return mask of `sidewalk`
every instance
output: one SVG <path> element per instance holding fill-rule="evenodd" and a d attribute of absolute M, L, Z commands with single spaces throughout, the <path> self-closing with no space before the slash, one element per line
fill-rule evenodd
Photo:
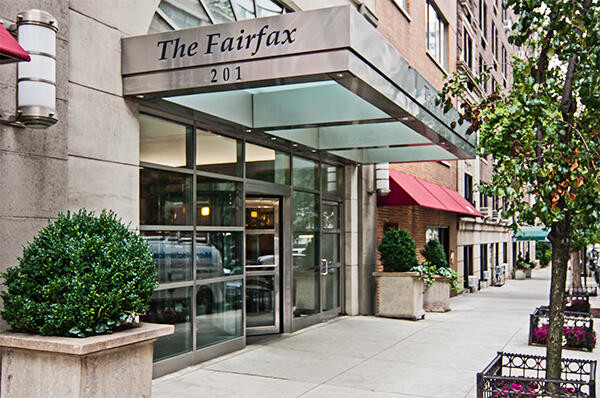
<path fill-rule="evenodd" d="M 291 334 L 273 338 L 251 345 L 241 351 L 153 380 L 153 398 L 183 398 L 194 397 L 227 398 L 238 397 L 285 398 L 289 397 L 320 398 L 356 397 L 367 398 L 450 398 L 475 397 L 475 376 L 495 355 L 496 351 L 544 354 L 545 348 L 527 346 L 529 315 L 536 307 L 547 303 L 550 274 L 548 269 L 533 272 L 533 279 L 522 281 L 510 280 L 502 287 L 492 287 L 480 292 L 454 298 L 451 302 L 452 311 L 444 314 L 427 314 L 426 319 L 417 322 L 371 317 L 344 317 Z M 591 353 L 564 350 L 564 356 L 600 360 L 600 346 Z M 595 323 L 596 334 L 600 325 Z"/>

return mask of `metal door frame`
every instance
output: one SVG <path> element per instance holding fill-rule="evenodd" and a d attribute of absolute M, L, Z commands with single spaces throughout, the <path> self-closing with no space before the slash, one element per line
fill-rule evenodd
<path fill-rule="evenodd" d="M 277 333 L 281 333 L 281 270 L 282 266 L 281 245 L 282 241 L 281 236 L 281 203 L 282 199 L 277 197 L 262 197 L 246 196 L 244 209 L 246 210 L 249 206 L 254 207 L 262 207 L 274 206 L 274 229 L 267 229 L 253 230 L 246 228 L 245 232 L 246 236 L 251 235 L 257 235 L 263 233 L 273 233 L 275 241 L 274 244 L 274 270 L 263 270 L 252 271 L 248 269 L 247 259 L 244 265 L 245 271 L 244 281 L 247 291 L 247 278 L 254 276 L 274 276 L 274 326 L 263 326 L 251 327 L 247 326 L 247 313 L 246 316 L 246 336 Z M 266 268 L 263 266 L 255 266 L 258 268 Z M 246 217 L 244 210 L 244 218 Z"/>

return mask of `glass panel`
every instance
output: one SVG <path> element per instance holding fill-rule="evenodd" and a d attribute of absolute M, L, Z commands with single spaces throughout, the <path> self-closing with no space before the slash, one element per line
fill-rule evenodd
<path fill-rule="evenodd" d="M 293 194 L 293 208 L 294 206 L 293 225 L 295 230 L 311 230 L 318 229 L 318 195 L 304 192 L 294 191 Z"/>
<path fill-rule="evenodd" d="M 187 126 L 143 114 L 139 116 L 140 130 L 140 161 L 158 164 L 173 167 L 190 167 L 190 162 L 186 161 L 186 138 L 190 136 Z"/>
<path fill-rule="evenodd" d="M 148 242 L 154 253 L 154 256 L 157 266 L 158 279 L 159 283 L 165 283 L 192 280 L 193 276 L 192 271 L 192 236 L 191 232 L 166 231 L 142 231 L 141 234 L 144 240 Z"/>
<path fill-rule="evenodd" d="M 294 267 L 313 267 L 319 265 L 318 256 L 318 248 L 317 246 L 318 234 L 312 233 L 294 233 L 293 248 L 293 263 Z"/>
<path fill-rule="evenodd" d="M 156 33 L 164 32 L 168 31 L 172 31 L 173 29 L 159 14 L 155 14 L 152 21 L 148 31 L 149 34 Z"/>
<path fill-rule="evenodd" d="M 340 307 L 339 300 L 339 268 L 335 267 L 329 267 L 328 274 L 324 277 L 323 302 L 323 310 L 325 311 L 334 309 Z"/>
<path fill-rule="evenodd" d="M 140 321 L 153 323 L 170 324 L 175 325 L 175 333 L 171 335 L 160 338 L 154 344 L 154 361 L 160 360 L 178 355 L 192 350 L 191 298 L 192 292 L 192 288 L 179 288 L 175 289 L 162 290 L 154 292 L 150 301 L 150 309 L 146 314 L 140 315 Z"/>
<path fill-rule="evenodd" d="M 192 178 L 183 174 L 171 172 L 142 168 L 140 171 L 140 225 L 191 225 L 191 213 L 190 209 Z"/>
<path fill-rule="evenodd" d="M 265 276 L 246 276 L 246 327 L 271 326 L 275 325 L 275 277 L 270 275 Z"/>
<path fill-rule="evenodd" d="M 229 340 L 242 336 L 243 332 L 242 324 L 243 284 L 242 280 L 236 280 L 234 281 L 222 282 L 199 286 L 196 295 L 196 324 L 197 328 L 196 339 L 196 345 L 197 349 Z"/>
<path fill-rule="evenodd" d="M 320 306 L 319 299 L 320 301 L 319 292 L 320 274 L 318 268 L 312 268 L 310 269 L 294 269 L 293 282 L 293 290 L 294 294 L 293 307 L 293 313 L 296 318 L 318 313 Z"/>
<path fill-rule="evenodd" d="M 205 0 L 205 3 L 208 8 L 215 23 L 224 23 L 226 22 L 235 21 L 235 17 L 229 1 L 230 0 Z"/>
<path fill-rule="evenodd" d="M 321 188 L 323 192 L 343 194 L 343 168 L 329 165 L 323 164 L 321 170 L 322 188 Z"/>
<path fill-rule="evenodd" d="M 246 264 L 253 265 L 275 265 L 275 235 L 271 233 L 272 234 L 246 234 Z"/>
<path fill-rule="evenodd" d="M 201 130 L 197 130 L 196 135 L 196 166 L 198 170 L 203 171 L 236 176 L 241 176 L 241 172 L 242 168 L 240 163 L 238 154 L 239 150 L 237 140 L 218 135 L 208 131 Z"/>
<path fill-rule="evenodd" d="M 293 182 L 296 187 L 318 190 L 319 188 L 318 171 L 318 163 L 311 160 L 306 159 L 299 157 L 293 157 Z"/>
<path fill-rule="evenodd" d="M 254 4 L 252 0 L 231 0 L 238 20 L 243 20 L 255 18 Z"/>
<path fill-rule="evenodd" d="M 199 176 L 197 179 L 196 225 L 201 226 L 242 226 L 241 216 L 242 214 L 242 183 L 228 181 Z"/>
<path fill-rule="evenodd" d="M 231 275 L 243 274 L 242 257 L 242 232 L 197 232 L 196 245 L 196 278 L 203 279 Z"/>
<path fill-rule="evenodd" d="M 322 229 L 339 229 L 339 206 L 335 205 L 331 205 L 323 204 L 322 209 Z"/>
<path fill-rule="evenodd" d="M 246 228 L 251 230 L 262 229 L 275 229 L 275 211 L 273 207 L 246 207 Z"/>
<path fill-rule="evenodd" d="M 246 155 L 246 177 L 279 184 L 290 185 L 290 155 L 253 144 L 246 143 L 245 147 Z"/>
<path fill-rule="evenodd" d="M 212 24 L 198 0 L 164 0 L 159 4 L 159 9 L 176 25 L 176 29 L 182 29 Z"/>
<path fill-rule="evenodd" d="M 323 234 L 322 243 L 322 257 L 327 260 L 328 264 L 339 264 L 340 260 L 339 255 L 339 234 Z"/>
<path fill-rule="evenodd" d="M 283 13 L 283 7 L 282 7 L 274 2 L 269 0 L 255 0 L 258 17 L 264 17 L 269 16 L 278 15 Z"/>

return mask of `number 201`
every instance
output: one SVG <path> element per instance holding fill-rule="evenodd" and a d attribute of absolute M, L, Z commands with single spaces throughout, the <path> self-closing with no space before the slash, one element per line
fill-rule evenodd
<path fill-rule="evenodd" d="M 219 76 L 223 82 L 228 82 L 230 79 L 241 80 L 241 69 L 239 66 L 234 68 L 232 73 L 230 68 L 228 67 L 223 68 L 221 74 L 219 74 L 217 69 L 213 67 L 210 71 L 211 77 L 210 83 L 215 83 L 219 82 Z"/>

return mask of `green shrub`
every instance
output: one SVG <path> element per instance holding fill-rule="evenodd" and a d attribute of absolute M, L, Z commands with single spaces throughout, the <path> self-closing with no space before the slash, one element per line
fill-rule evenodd
<path fill-rule="evenodd" d="M 447 267 L 448 264 L 444 248 L 441 244 L 437 239 L 430 239 L 426 244 L 423 250 L 420 252 L 427 262 L 438 267 Z"/>
<path fill-rule="evenodd" d="M 385 272 L 404 272 L 408 271 L 413 267 L 418 265 L 416 248 L 414 240 L 406 230 L 400 230 L 392 229 L 387 231 L 384 235 L 381 243 L 378 247 L 380 254 L 380 258 Z"/>
<path fill-rule="evenodd" d="M 150 248 L 136 233 L 129 231 L 113 213 L 104 211 L 98 217 L 81 209 L 78 213 L 59 214 L 58 219 L 42 229 L 24 250 L 17 266 L 10 268 L 2 274 L 7 290 L 0 295 L 5 303 L 1 315 L 14 330 L 49 335 L 85 337 L 98 334 L 111 333 L 126 325 L 134 315 L 145 312 L 150 298 L 157 285 L 155 262 Z"/>

